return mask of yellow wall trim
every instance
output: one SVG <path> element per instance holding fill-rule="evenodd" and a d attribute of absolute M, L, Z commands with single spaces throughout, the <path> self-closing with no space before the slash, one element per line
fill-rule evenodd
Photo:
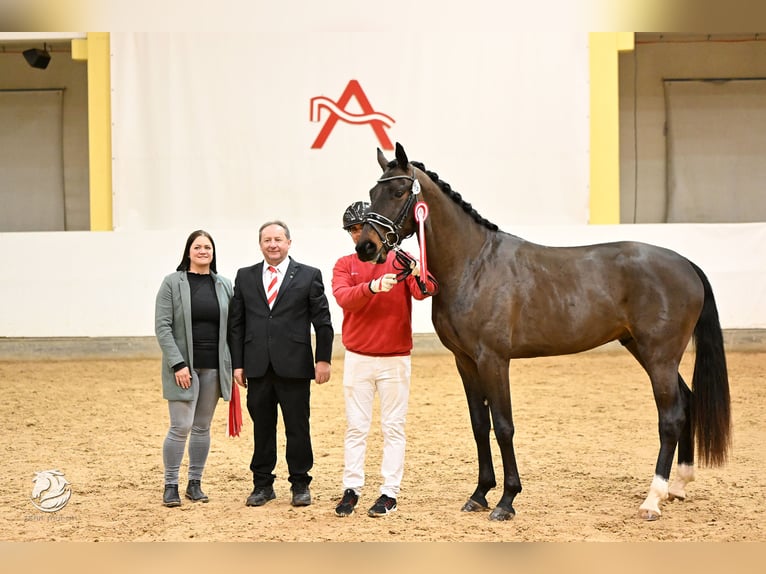
<path fill-rule="evenodd" d="M 633 33 L 600 32 L 589 34 L 590 94 L 590 208 L 589 224 L 616 224 L 620 222 L 619 154 L 619 84 L 618 51 L 633 49 Z"/>
<path fill-rule="evenodd" d="M 71 39 L 72 59 L 75 61 L 87 61 L 87 51 L 88 43 L 86 39 Z"/>
<path fill-rule="evenodd" d="M 113 231 L 111 140 L 111 92 L 110 69 L 110 42 L 109 33 L 87 33 L 87 42 L 88 82 L 89 159 L 90 193 L 90 231 Z M 75 55 L 75 47 L 73 41 L 73 58 Z"/>
<path fill-rule="evenodd" d="M 632 32 L 617 32 L 617 49 L 620 51 L 630 51 L 634 50 L 635 44 L 635 34 Z"/>

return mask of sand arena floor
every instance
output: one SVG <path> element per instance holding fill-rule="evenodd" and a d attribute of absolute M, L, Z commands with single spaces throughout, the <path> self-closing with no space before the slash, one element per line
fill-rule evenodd
<path fill-rule="evenodd" d="M 4 440 L 0 456 L 5 482 L 5 509 L 0 520 L 0 541 L 407 541 L 766 541 L 763 511 L 765 498 L 766 438 L 766 353 L 729 353 L 733 422 L 733 452 L 725 468 L 698 468 L 686 501 L 665 503 L 660 521 L 647 523 L 636 517 L 651 480 L 658 448 L 657 416 L 647 376 L 627 353 L 594 352 L 573 356 L 515 361 L 510 365 L 516 430 L 515 443 L 523 489 L 515 503 L 517 518 L 507 523 L 490 523 L 486 513 L 462 513 L 459 509 L 476 486 L 476 454 L 462 387 L 451 355 L 414 356 L 406 467 L 397 513 L 375 520 L 360 512 L 341 520 L 332 511 L 341 493 L 344 422 L 341 360 L 335 360 L 332 381 L 312 388 L 312 431 L 315 453 L 313 506 L 292 508 L 283 457 L 277 465 L 276 499 L 260 509 L 243 505 L 252 485 L 248 467 L 252 445 L 251 424 L 246 412 L 242 437 L 226 438 L 227 403 L 220 402 L 214 421 L 211 451 L 203 485 L 211 501 L 167 509 L 160 504 L 163 484 L 161 446 L 168 424 L 166 403 L 160 395 L 159 360 L 0 362 L 4 400 L 0 406 Z M 34 472 L 56 468 L 71 482 L 71 499 L 56 513 L 42 513 L 31 504 Z M 381 440 L 376 414 L 368 448 L 367 485 L 359 506 L 364 511 L 377 495 Z M 690 381 L 691 355 L 682 364 L 682 375 Z M 493 439 L 496 472 L 501 476 L 500 456 Z M 495 488 L 488 497 L 493 506 L 501 494 Z M 186 459 L 181 474 L 185 485 Z M 280 454 L 285 446 L 280 432 Z"/>

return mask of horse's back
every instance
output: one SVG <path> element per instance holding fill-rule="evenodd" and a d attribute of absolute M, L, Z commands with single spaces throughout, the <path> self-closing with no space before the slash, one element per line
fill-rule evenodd
<path fill-rule="evenodd" d="M 550 282 L 552 287 L 576 293 L 586 290 L 590 292 L 624 296 L 676 289 L 685 292 L 697 292 L 701 298 L 703 293 L 701 281 L 689 260 L 673 250 L 641 242 L 623 241 L 570 247 L 550 247 L 529 243 L 518 249 L 515 254 L 517 264 L 515 271 L 521 279 L 527 280 L 539 288 Z"/>
<path fill-rule="evenodd" d="M 643 339 L 673 332 L 688 340 L 701 309 L 704 297 L 704 287 L 688 259 L 671 250 L 645 243 L 627 241 L 568 247 L 549 247 L 506 236 L 512 240 L 505 245 L 500 242 L 489 256 L 490 264 L 484 264 L 474 290 L 473 306 L 486 319 L 478 324 L 455 326 L 450 330 L 465 340 L 462 345 L 470 346 L 472 337 L 483 345 L 490 344 L 509 358 L 560 355 L 584 351 L 615 340 Z M 444 304 L 434 308 L 437 313 L 449 312 Z M 457 304 L 465 306 L 465 295 Z"/>

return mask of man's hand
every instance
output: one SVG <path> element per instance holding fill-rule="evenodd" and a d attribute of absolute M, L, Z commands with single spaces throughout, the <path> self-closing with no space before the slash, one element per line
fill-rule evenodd
<path fill-rule="evenodd" d="M 370 289 L 373 293 L 386 292 L 390 291 L 396 284 L 396 275 L 393 273 L 387 273 L 378 278 L 371 281 L 369 285 Z"/>
<path fill-rule="evenodd" d="M 318 384 L 322 384 L 330 380 L 331 372 L 331 367 L 330 363 L 323 361 L 317 361 L 315 368 L 315 379 Z"/>
<path fill-rule="evenodd" d="M 233 378 L 235 383 L 243 388 L 247 388 L 247 383 L 246 379 L 244 375 L 244 368 L 237 368 L 239 369 L 234 369 L 233 374 Z"/>

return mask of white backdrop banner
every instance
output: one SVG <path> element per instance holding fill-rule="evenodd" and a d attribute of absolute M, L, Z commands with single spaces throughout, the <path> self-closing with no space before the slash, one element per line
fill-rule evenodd
<path fill-rule="evenodd" d="M 588 220 L 588 65 L 587 32 L 557 32 L 555 42 L 543 41 L 535 31 L 485 35 L 481 29 L 463 28 L 458 36 L 433 27 L 408 32 L 408 26 L 396 26 L 383 37 L 375 33 L 319 30 L 293 34 L 278 26 L 256 34 L 112 33 L 114 223 L 117 230 L 189 229 L 202 227 L 251 228 L 278 217 L 297 228 L 306 225 L 336 228 L 343 210 L 351 202 L 366 197 L 379 172 L 375 149 L 381 147 L 392 159 L 394 142 L 402 142 L 411 159 L 425 163 L 491 219 L 524 224 L 581 224 Z"/>

